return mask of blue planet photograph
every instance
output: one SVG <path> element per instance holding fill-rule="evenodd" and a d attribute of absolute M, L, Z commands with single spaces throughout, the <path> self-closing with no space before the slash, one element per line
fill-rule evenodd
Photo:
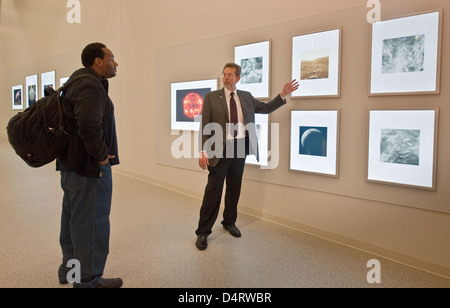
<path fill-rule="evenodd" d="M 299 145 L 300 143 L 299 155 L 309 155 L 314 156 L 327 157 L 327 149 L 328 131 L 328 127 L 312 127 L 300 126 L 300 140 Z"/>

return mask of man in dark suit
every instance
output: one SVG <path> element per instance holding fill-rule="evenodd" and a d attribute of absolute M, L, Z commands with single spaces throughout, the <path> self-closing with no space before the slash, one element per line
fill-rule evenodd
<path fill-rule="evenodd" d="M 212 232 L 212 228 L 218 216 L 225 179 L 226 179 L 225 209 L 223 215 L 222 225 L 233 237 L 241 237 L 241 233 L 235 224 L 237 217 L 237 206 L 240 195 L 246 155 L 252 154 L 258 156 L 255 124 L 255 113 L 269 114 L 287 103 L 285 97 L 298 89 L 299 85 L 295 80 L 285 85 L 281 93 L 274 99 L 267 104 L 256 99 L 248 92 L 237 90 L 235 85 L 240 81 L 241 67 L 234 63 L 229 63 L 224 66 L 222 78 L 225 86 L 222 90 L 211 92 L 205 96 L 202 114 L 201 146 L 202 150 L 199 160 L 199 166 L 204 170 L 209 169 L 208 181 L 203 199 L 198 227 L 196 231 L 197 238 L 196 247 L 200 250 L 205 250 L 207 246 L 207 238 Z"/>

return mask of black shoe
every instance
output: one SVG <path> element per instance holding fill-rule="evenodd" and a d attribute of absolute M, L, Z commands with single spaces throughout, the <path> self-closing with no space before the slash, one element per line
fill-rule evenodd
<path fill-rule="evenodd" d="M 63 265 L 62 264 L 58 270 L 58 273 L 59 281 L 61 285 L 65 285 L 68 284 L 67 276 L 68 272 L 69 274 L 70 268 L 68 268 Z"/>
<path fill-rule="evenodd" d="M 119 288 L 121 287 L 123 283 L 122 279 L 118 278 L 110 279 L 101 278 L 95 287 L 97 289 L 110 289 Z"/>
<path fill-rule="evenodd" d="M 242 236 L 240 231 L 239 230 L 236 226 L 235 224 L 230 224 L 232 225 L 225 226 L 223 227 L 227 230 L 228 230 L 231 235 L 237 238 L 240 238 Z"/>
<path fill-rule="evenodd" d="M 207 240 L 207 236 L 203 235 L 199 235 L 197 239 L 196 244 L 195 244 L 197 248 L 201 251 L 202 251 L 206 250 L 208 245 Z"/>

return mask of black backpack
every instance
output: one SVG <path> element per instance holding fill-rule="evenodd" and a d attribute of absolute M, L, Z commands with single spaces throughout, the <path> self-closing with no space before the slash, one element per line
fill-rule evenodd
<path fill-rule="evenodd" d="M 89 75 L 80 75 L 70 80 L 56 91 L 50 91 L 45 94 L 49 95 L 41 99 L 25 110 L 12 117 L 8 123 L 7 128 L 8 140 L 18 156 L 20 156 L 30 167 L 37 168 L 43 166 L 55 160 L 66 148 L 70 139 L 70 135 L 64 128 L 62 104 L 62 93 L 72 84 L 78 80 Z"/>

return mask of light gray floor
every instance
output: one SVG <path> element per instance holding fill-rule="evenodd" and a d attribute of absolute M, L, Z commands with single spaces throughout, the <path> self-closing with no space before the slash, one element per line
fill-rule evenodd
<path fill-rule="evenodd" d="M 200 200 L 114 173 L 114 190 L 111 220 L 111 248 L 104 277 L 121 277 L 124 281 L 124 288 L 323 288 L 425 288 L 450 287 L 450 280 L 359 251 L 314 237 L 301 232 L 246 215 L 240 214 L 237 224 L 244 236 L 239 239 L 234 238 L 221 228 L 219 219 L 209 239 L 209 248 L 203 252 L 196 250 L 194 232 L 197 223 Z M 58 241 L 60 213 L 62 194 L 59 184 L 59 174 L 54 171 L 54 164 L 38 169 L 31 169 L 15 155 L 4 137 L 0 137 L 0 250 L 0 287 L 5 288 L 66 288 L 70 286 L 60 286 L 56 274 L 61 261 L 61 254 Z M 381 261 L 381 284 L 374 285 L 367 283 L 366 276 L 370 269 L 366 267 L 368 261 L 374 258 Z"/>

